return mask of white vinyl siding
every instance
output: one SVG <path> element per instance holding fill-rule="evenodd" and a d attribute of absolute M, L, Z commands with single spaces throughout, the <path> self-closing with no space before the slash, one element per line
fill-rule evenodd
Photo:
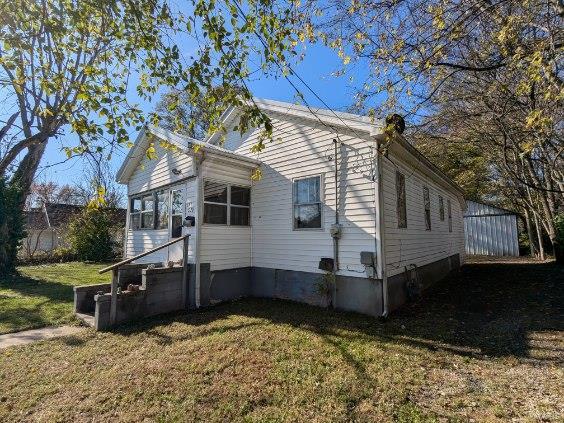
<path fill-rule="evenodd" d="M 453 194 L 395 156 L 390 154 L 389 159 L 383 158 L 384 198 L 384 209 L 386 264 L 388 277 L 404 272 L 406 266 L 413 264 L 422 266 L 455 254 L 460 254 L 461 263 L 464 259 L 464 242 L 462 216 L 462 209 L 459 201 Z M 403 229 L 398 228 L 396 214 L 397 205 L 396 182 L 396 174 L 397 170 L 405 175 L 406 207 L 408 227 Z M 448 221 L 440 221 L 439 204 L 439 195 L 452 204 L 453 231 L 449 232 Z M 426 224 L 425 201 L 424 186 L 429 189 L 431 230 L 427 229 Z"/>
<path fill-rule="evenodd" d="M 321 272 L 318 268 L 320 257 L 333 257 L 333 245 L 329 230 L 335 219 L 334 149 L 333 140 L 337 135 L 325 127 L 312 125 L 310 121 L 301 120 L 287 116 L 273 115 L 273 142 L 265 142 L 265 148 L 258 158 L 264 163 L 260 180 L 254 182 L 251 198 L 252 252 L 252 265 L 258 267 L 314 272 Z M 339 203 L 340 221 L 343 226 L 343 235 L 339 242 L 340 275 L 363 276 L 364 268 L 360 263 L 360 251 L 375 251 L 375 214 L 373 174 L 375 162 L 373 152 L 374 142 L 341 133 L 339 137 L 343 144 L 339 149 L 340 174 L 339 179 Z M 322 175 L 323 182 L 321 196 L 323 200 L 322 230 L 293 230 L 293 179 Z M 249 150 L 258 141 L 259 131 L 255 131 L 247 139 L 237 142 L 235 133 L 228 134 L 231 145 L 241 145 L 234 151 L 251 157 L 258 157 Z"/>

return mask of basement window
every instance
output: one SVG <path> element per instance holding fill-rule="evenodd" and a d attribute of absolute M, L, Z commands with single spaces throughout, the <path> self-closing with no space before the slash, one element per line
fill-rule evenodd
<path fill-rule="evenodd" d="M 424 185 L 423 190 L 424 206 L 425 222 L 425 226 L 427 231 L 431 231 L 431 218 L 430 203 L 430 199 L 429 188 L 425 186 Z"/>
<path fill-rule="evenodd" d="M 293 180 L 293 226 L 295 230 L 304 229 L 322 229 L 322 213 L 321 190 L 321 176 L 311 177 Z"/>
<path fill-rule="evenodd" d="M 405 183 L 405 176 L 400 172 L 396 170 L 396 193 L 397 201 L 396 208 L 397 216 L 398 228 L 407 228 L 406 198 Z"/>

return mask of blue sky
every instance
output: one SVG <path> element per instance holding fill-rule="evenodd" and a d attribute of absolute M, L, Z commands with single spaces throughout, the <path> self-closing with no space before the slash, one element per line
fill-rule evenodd
<path fill-rule="evenodd" d="M 353 92 L 349 78 L 350 74 L 345 77 L 336 77 L 331 74 L 341 63 L 334 51 L 322 45 L 311 45 L 307 47 L 305 59 L 295 65 L 294 69 L 323 100 L 332 108 L 336 110 L 343 110 L 352 104 Z M 38 171 L 37 181 L 54 181 L 60 184 L 71 184 L 82 179 L 84 159 L 78 158 L 62 163 L 66 157 L 60 147 L 76 145 L 76 138 L 69 132 L 59 139 L 50 141 L 45 155 Z M 294 102 L 296 93 L 293 87 L 282 77 L 278 79 L 254 76 L 256 78 L 250 81 L 249 86 L 256 97 Z M 295 84 L 301 89 L 308 104 L 317 107 L 324 107 L 320 101 L 294 78 Z M 119 168 L 126 153 L 125 149 L 114 154 L 110 162 L 111 167 L 114 172 Z M 158 99 L 156 96 L 150 103 L 138 100 L 143 110 L 148 112 L 153 110 Z M 137 135 L 133 130 L 129 135 L 133 141 Z M 136 93 L 131 93 L 133 97 L 137 98 Z"/>

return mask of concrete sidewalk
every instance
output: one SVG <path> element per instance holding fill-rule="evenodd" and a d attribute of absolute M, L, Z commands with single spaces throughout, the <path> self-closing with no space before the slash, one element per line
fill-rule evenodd
<path fill-rule="evenodd" d="M 57 337 L 71 335 L 83 331 L 85 328 L 77 326 L 61 326 L 57 327 L 48 327 L 0 335 L 0 349 L 18 345 L 22 345 L 34 342 Z"/>

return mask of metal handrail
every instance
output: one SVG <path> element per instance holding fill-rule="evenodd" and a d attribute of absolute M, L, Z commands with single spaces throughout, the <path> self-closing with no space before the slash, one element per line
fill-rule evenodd
<path fill-rule="evenodd" d="M 185 234 L 180 237 L 176 238 L 161 245 L 139 254 L 131 258 L 126 259 L 122 261 L 107 267 L 99 270 L 99 274 L 105 273 L 105 272 L 116 269 L 122 266 L 140 258 L 153 253 L 161 249 L 169 246 L 177 242 L 190 237 L 190 234 Z"/>

